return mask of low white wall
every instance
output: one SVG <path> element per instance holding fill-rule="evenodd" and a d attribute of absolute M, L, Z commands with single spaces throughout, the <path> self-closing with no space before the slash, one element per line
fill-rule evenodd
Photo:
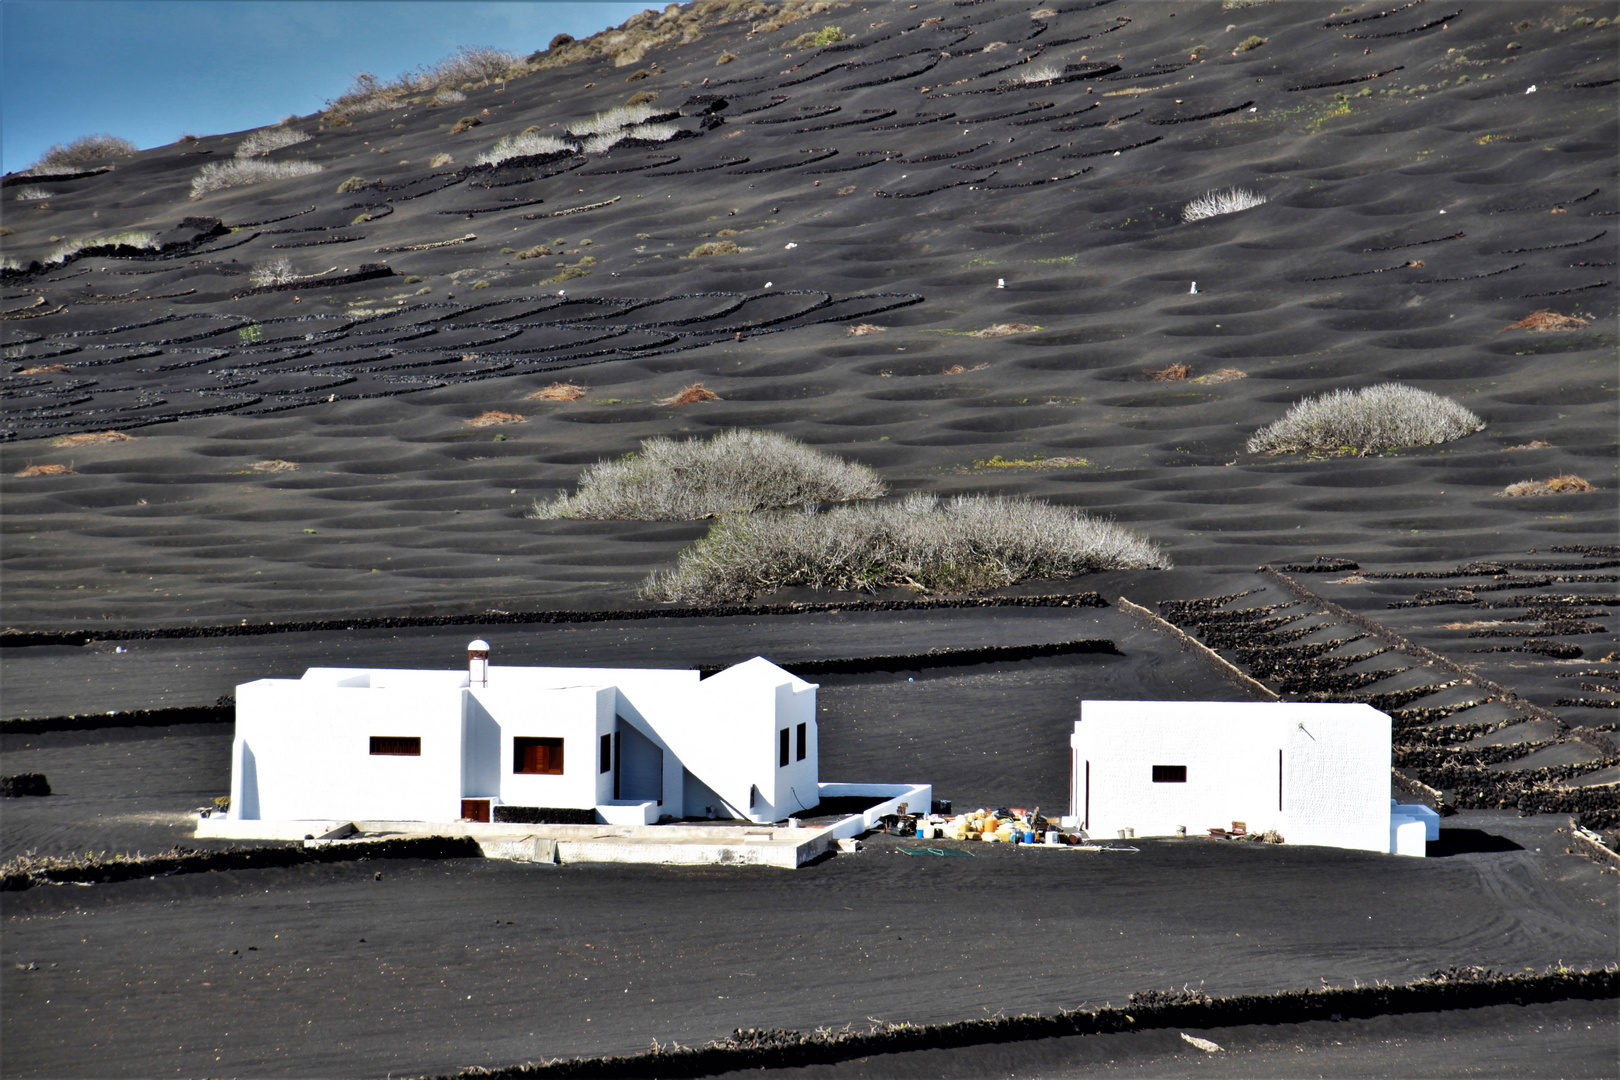
<path fill-rule="evenodd" d="M 824 783 L 818 785 L 818 798 L 857 796 L 876 797 L 883 800 L 859 814 L 849 816 L 830 828 L 832 839 L 845 839 L 857 836 L 875 827 L 885 815 L 898 814 L 900 805 L 906 804 L 908 814 L 930 813 L 932 802 L 932 786 L 925 784 L 840 784 Z"/>

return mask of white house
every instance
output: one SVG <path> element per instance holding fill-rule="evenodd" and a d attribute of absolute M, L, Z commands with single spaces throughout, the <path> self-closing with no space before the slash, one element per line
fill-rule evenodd
<path fill-rule="evenodd" d="M 818 805 L 817 687 L 758 657 L 702 680 L 698 671 L 491 666 L 486 642 L 474 641 L 464 670 L 310 668 L 300 679 L 263 679 L 238 686 L 229 819 L 245 821 L 387 820 L 409 822 L 491 821 L 645 825 L 666 817 L 705 816 L 774 823 Z"/>
<path fill-rule="evenodd" d="M 1238 822 L 1251 834 L 1274 830 L 1289 843 L 1422 855 L 1425 839 L 1436 839 L 1438 819 L 1429 808 L 1391 805 L 1391 719 L 1384 713 L 1360 703 L 1086 701 L 1071 735 L 1071 813 L 1092 836 L 1113 836 L 1130 829 L 1137 836 L 1203 835 L 1211 828 L 1231 829 Z"/>

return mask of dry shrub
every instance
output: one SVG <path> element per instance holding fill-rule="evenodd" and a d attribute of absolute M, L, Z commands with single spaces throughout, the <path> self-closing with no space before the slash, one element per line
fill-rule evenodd
<path fill-rule="evenodd" d="M 700 402 L 722 400 L 719 395 L 709 390 L 700 383 L 690 385 L 671 397 L 660 400 L 656 403 L 663 406 L 677 407 Z"/>
<path fill-rule="evenodd" d="M 464 116 L 453 125 L 449 130 L 449 134 L 454 135 L 460 134 L 470 130 L 477 126 L 481 126 L 482 120 L 475 116 Z"/>
<path fill-rule="evenodd" d="M 1192 369 L 1187 365 L 1177 363 L 1160 370 L 1150 370 L 1145 373 L 1151 381 L 1183 381 L 1189 378 Z"/>
<path fill-rule="evenodd" d="M 867 323 L 848 325 L 847 330 L 848 335 L 857 337 L 870 335 L 876 333 L 886 332 L 887 328 L 873 324 Z"/>
<path fill-rule="evenodd" d="M 854 193 L 857 189 L 857 185 L 848 185 L 837 189 L 837 195 L 846 196 Z"/>
<path fill-rule="evenodd" d="M 69 168 L 113 156 L 127 156 L 138 152 L 137 146 L 128 140 L 108 134 L 86 135 L 69 143 L 51 146 L 29 171 L 38 174 L 48 174 L 61 171 L 73 171 Z"/>
<path fill-rule="evenodd" d="M 481 428 L 487 427 L 522 423 L 526 422 L 526 418 L 517 414 L 495 410 L 488 410 L 465 422 L 466 426 Z"/>
<path fill-rule="evenodd" d="M 709 440 L 677 441 L 658 437 L 644 441 L 640 451 L 612 461 L 602 461 L 582 472 L 576 495 L 564 495 L 549 503 L 536 502 L 530 516 L 544 519 L 567 518 L 630 520 L 690 520 L 732 512 L 783 508 L 802 504 L 876 498 L 886 493 L 886 487 L 873 471 L 772 432 L 732 429 Z"/>
<path fill-rule="evenodd" d="M 1038 331 L 1042 328 L 1036 325 L 1019 323 L 1010 323 L 996 324 L 968 335 L 977 338 L 996 338 Z"/>
<path fill-rule="evenodd" d="M 587 388 L 573 383 L 555 382 L 527 396 L 526 400 L 548 400 L 566 402 L 571 402 L 580 399 L 587 392 Z"/>
<path fill-rule="evenodd" d="M 250 467 L 255 471 L 274 474 L 295 471 L 301 467 L 296 463 L 280 459 L 267 459 L 253 463 Z"/>
<path fill-rule="evenodd" d="M 867 591 L 896 586 L 939 592 L 974 592 L 1041 578 L 1066 578 L 1097 570 L 1168 567 L 1169 562 L 1154 545 L 1123 527 L 1044 502 L 981 496 L 959 496 L 943 502 L 933 496 L 913 495 L 898 503 L 854 505 L 817 513 L 814 509 L 725 515 L 706 537 L 681 553 L 674 570 L 652 574 L 640 590 L 646 599 L 692 603 L 736 602 L 790 587 Z"/>
<path fill-rule="evenodd" d="M 336 192 L 342 194 L 357 192 L 371 186 L 372 181 L 364 177 L 354 176 L 345 180 L 337 187 Z"/>
<path fill-rule="evenodd" d="M 1248 453 L 1283 453 L 1301 451 L 1368 454 L 1399 447 L 1419 446 L 1456 440 L 1483 429 L 1485 424 L 1480 418 L 1452 399 L 1396 383 L 1382 383 L 1356 391 L 1338 391 L 1297 402 L 1281 419 L 1257 432 L 1247 443 Z"/>
<path fill-rule="evenodd" d="M 60 437 L 52 441 L 52 445 L 60 447 L 74 447 L 133 441 L 133 437 L 121 432 L 108 430 L 103 432 L 85 433 Z"/>
<path fill-rule="evenodd" d="M 1235 213 L 1261 205 L 1268 201 L 1266 196 L 1234 187 L 1224 192 L 1211 191 L 1192 201 L 1183 208 L 1182 218 L 1184 222 L 1192 222 L 1226 214 Z"/>
<path fill-rule="evenodd" d="M 550 247 L 543 245 L 537 245 L 528 249 L 521 251 L 515 253 L 517 259 L 522 260 L 550 256 L 554 254 Z"/>
<path fill-rule="evenodd" d="M 1565 474 L 1542 480 L 1531 480 L 1511 484 L 1497 495 L 1504 497 L 1523 497 L 1590 492 L 1596 490 L 1595 486 L 1576 474 Z"/>
<path fill-rule="evenodd" d="M 1560 332 L 1584 329 L 1589 325 L 1589 321 L 1573 316 L 1565 316 L 1549 310 L 1539 310 L 1499 331 L 1522 330 L 1533 332 Z"/>
<path fill-rule="evenodd" d="M 959 364 L 955 364 L 948 367 L 940 373 L 944 375 L 955 375 L 982 370 L 989 366 L 986 362 L 969 367 Z"/>
<path fill-rule="evenodd" d="M 1209 374 L 1191 380 L 1198 383 L 1213 384 L 1228 382 L 1246 378 L 1246 373 L 1237 369 L 1223 368 Z"/>
<path fill-rule="evenodd" d="M 521 133 L 502 138 L 489 150 L 478 155 L 474 163 L 482 165 L 495 165 L 511 159 L 546 155 L 564 152 L 573 152 L 579 149 L 576 144 L 548 135 L 525 131 Z"/>
<path fill-rule="evenodd" d="M 720 66 L 734 62 L 738 56 L 729 52 L 723 52 L 716 60 L 716 66 Z"/>
<path fill-rule="evenodd" d="M 29 464 L 24 468 L 14 473 L 14 476 L 23 478 L 45 476 L 71 475 L 76 473 L 71 465 L 50 464 L 42 465 Z"/>
<path fill-rule="evenodd" d="M 16 373 L 22 375 L 33 375 L 66 373 L 70 370 L 66 365 L 58 363 L 26 368 Z"/>
<path fill-rule="evenodd" d="M 250 133 L 238 146 L 235 152 L 236 158 L 251 158 L 266 155 L 275 150 L 309 141 L 310 136 L 299 130 L 283 127 L 261 129 Z"/>
<path fill-rule="evenodd" d="M 1506 447 L 1506 449 L 1515 451 L 1522 450 L 1529 450 L 1549 448 L 1553 445 L 1551 443 L 1543 440 L 1533 440 L 1527 443 Z"/>
<path fill-rule="evenodd" d="M 650 104 L 658 99 L 659 93 L 652 91 L 638 91 L 630 96 L 626 101 L 626 105 L 632 107 L 640 105 Z"/>
<path fill-rule="evenodd" d="M 196 199 L 209 192 L 232 187 L 244 186 L 309 175 L 323 170 L 321 165 L 306 161 L 267 162 L 247 160 L 234 160 L 229 162 L 204 165 L 191 184 L 191 198 Z"/>
<path fill-rule="evenodd" d="M 290 283 L 299 279 L 296 269 L 290 259 L 284 256 L 277 257 L 255 264 L 250 271 L 249 276 L 250 284 L 255 287 L 265 287 Z"/>
<path fill-rule="evenodd" d="M 687 257 L 694 258 L 739 254 L 742 250 L 734 241 L 722 240 L 702 244 L 694 248 Z"/>
<path fill-rule="evenodd" d="M 437 153 L 429 160 L 429 168 L 440 168 L 452 164 L 454 159 L 449 153 Z"/>

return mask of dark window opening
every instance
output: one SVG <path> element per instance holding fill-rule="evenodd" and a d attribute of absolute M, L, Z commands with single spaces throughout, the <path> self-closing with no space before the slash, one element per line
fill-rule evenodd
<path fill-rule="evenodd" d="M 613 734 L 605 734 L 600 737 L 599 764 L 599 773 L 611 772 L 613 759 Z"/>
<path fill-rule="evenodd" d="M 784 728 L 779 731 L 779 767 L 787 767 L 790 763 L 790 729 Z"/>
<path fill-rule="evenodd" d="M 421 738 L 414 737 L 371 736 L 369 742 L 369 753 L 375 756 L 421 756 Z"/>
<path fill-rule="evenodd" d="M 559 775 L 563 773 L 563 739 L 543 737 L 514 737 L 513 773 L 524 774 L 542 774 Z"/>
<path fill-rule="evenodd" d="M 801 723 L 797 725 L 796 760 L 805 760 L 807 756 L 807 746 L 808 740 L 807 723 Z"/>
<path fill-rule="evenodd" d="M 1187 768 L 1183 765 L 1154 765 L 1152 769 L 1152 781 L 1156 783 L 1185 783 L 1187 779 Z"/>

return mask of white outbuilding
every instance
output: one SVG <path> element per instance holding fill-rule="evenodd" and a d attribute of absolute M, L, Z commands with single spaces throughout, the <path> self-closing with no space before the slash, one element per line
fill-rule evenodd
<path fill-rule="evenodd" d="M 1438 817 L 1427 807 L 1393 805 L 1391 798 L 1392 726 L 1389 716 L 1363 703 L 1085 701 L 1071 736 L 1071 815 L 1095 837 L 1203 835 L 1215 829 L 1253 834 L 1275 831 L 1289 843 L 1417 855 L 1425 854 L 1425 840 L 1437 837 Z"/>
<path fill-rule="evenodd" d="M 372 820 L 415 822 L 512 822 L 647 825 L 664 818 L 711 817 L 775 823 L 819 804 L 816 686 L 759 657 L 703 678 L 698 671 L 500 666 L 491 664 L 487 642 L 473 641 L 464 670 L 311 668 L 299 679 L 263 679 L 238 686 L 229 819 L 244 821 Z"/>

